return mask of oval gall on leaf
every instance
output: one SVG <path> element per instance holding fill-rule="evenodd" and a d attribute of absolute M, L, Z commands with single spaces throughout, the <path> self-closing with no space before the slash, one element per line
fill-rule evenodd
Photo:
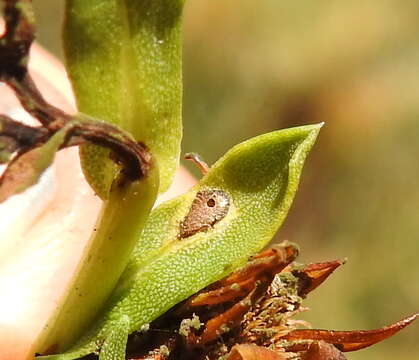
<path fill-rule="evenodd" d="M 213 226 L 227 215 L 230 205 L 230 198 L 224 191 L 216 189 L 209 190 L 198 191 L 194 200 L 188 213 L 180 224 L 180 229 L 179 238 L 185 238 L 193 235 L 201 231 L 207 230 Z"/>

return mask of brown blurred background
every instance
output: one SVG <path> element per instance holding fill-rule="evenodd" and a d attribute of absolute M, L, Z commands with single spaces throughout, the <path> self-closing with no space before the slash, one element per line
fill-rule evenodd
<path fill-rule="evenodd" d="M 285 127 L 325 121 L 320 137 L 306 166 L 299 193 L 289 216 L 278 238 L 286 238 L 299 243 L 302 249 L 301 262 L 311 262 L 347 257 L 349 262 L 305 302 L 312 310 L 304 315 L 315 327 L 341 329 L 376 328 L 419 310 L 419 0 L 340 0 L 336 1 L 250 0 L 189 0 L 186 4 L 184 32 L 184 132 L 183 151 L 197 151 L 211 164 L 233 145 L 251 136 Z M 393 338 L 372 348 L 347 355 L 352 360 L 414 359 L 419 355 L 419 324 L 415 324 Z M 63 0 L 36 0 L 39 41 L 61 58 L 60 29 Z"/>

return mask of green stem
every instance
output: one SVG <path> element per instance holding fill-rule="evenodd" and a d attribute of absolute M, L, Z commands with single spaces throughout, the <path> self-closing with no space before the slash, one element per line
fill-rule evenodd
<path fill-rule="evenodd" d="M 117 125 L 131 134 L 135 139 L 146 145 L 154 160 L 151 168 L 145 177 L 122 188 L 116 186 L 115 175 L 117 170 L 114 163 L 109 160 L 109 151 L 95 146 L 83 146 L 81 153 L 83 170 L 90 184 L 105 202 L 97 227 L 86 248 L 74 278 L 60 304 L 40 338 L 37 352 L 60 351 L 69 347 L 83 332 L 97 315 L 116 283 L 127 263 L 133 247 L 138 240 L 145 222 L 159 192 L 166 190 L 170 184 L 179 161 L 181 134 L 181 100 L 182 96 L 181 67 L 181 43 L 180 28 L 183 0 L 67 0 L 64 39 L 67 69 L 73 86 L 79 111 Z"/>
<path fill-rule="evenodd" d="M 133 247 L 137 241 L 157 196 L 158 185 L 158 170 L 154 165 L 146 177 L 127 186 L 122 187 L 114 186 L 110 193 L 110 197 L 104 204 L 97 224 L 77 269 L 76 274 L 55 314 L 49 321 L 36 348 L 41 353 L 53 348 L 60 351 L 69 347 L 90 324 L 96 314 L 111 292 L 125 267 Z"/>

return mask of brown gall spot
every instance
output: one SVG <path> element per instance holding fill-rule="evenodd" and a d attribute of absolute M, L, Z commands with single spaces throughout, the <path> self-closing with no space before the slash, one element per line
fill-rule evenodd
<path fill-rule="evenodd" d="M 227 215 L 230 205 L 230 198 L 224 191 L 217 189 L 210 190 L 204 190 L 197 192 L 196 196 L 192 203 L 191 207 L 188 213 L 180 224 L 180 229 L 179 238 L 185 238 L 191 236 L 198 232 L 206 230 L 212 227 Z"/>

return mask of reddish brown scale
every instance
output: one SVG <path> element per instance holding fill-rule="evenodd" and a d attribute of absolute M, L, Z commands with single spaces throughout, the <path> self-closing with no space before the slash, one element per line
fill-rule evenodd
<path fill-rule="evenodd" d="M 301 297 L 304 297 L 311 291 L 323 282 L 336 268 L 342 264 L 341 260 L 323 263 L 311 264 L 298 269 L 293 270 L 291 266 L 287 267 L 282 273 L 292 274 L 290 281 L 290 287 L 294 281 L 295 291 L 299 297 L 292 296 L 291 288 L 287 290 L 287 285 L 283 283 L 286 279 L 276 281 L 274 280 L 265 295 L 251 311 L 247 313 L 243 322 L 243 328 L 241 334 L 243 340 L 247 342 L 268 345 L 282 340 L 283 335 L 293 329 L 288 326 L 288 320 L 297 313 L 305 309 L 300 308 L 301 302 Z M 260 329 L 267 329 L 267 332 L 260 332 Z"/>
<path fill-rule="evenodd" d="M 267 360 L 287 360 L 285 353 L 280 353 L 261 347 L 251 344 L 240 344 L 234 346 L 231 351 L 227 359 L 228 360 L 262 360 L 260 359 Z"/>
<path fill-rule="evenodd" d="M 216 305 L 227 302 L 232 301 L 236 299 L 245 297 L 248 293 L 254 289 L 255 285 L 255 278 L 253 277 L 245 281 L 222 287 L 218 289 L 202 293 L 191 299 L 188 304 L 191 308 L 194 307 L 208 305 Z"/>
<path fill-rule="evenodd" d="M 191 345 L 196 344 L 203 345 L 213 341 L 232 328 L 237 328 L 240 324 L 244 316 L 258 299 L 263 295 L 275 275 L 283 269 L 296 258 L 298 251 L 296 247 L 291 243 L 285 242 L 254 257 L 252 261 L 226 278 L 216 283 L 211 286 L 212 290 L 200 292 L 186 302 L 180 311 L 191 311 L 195 308 L 201 306 L 219 305 L 228 302 L 242 298 L 242 300 L 235 303 L 233 306 L 206 322 L 204 330 L 200 336 L 190 335 L 188 341 Z"/>
<path fill-rule="evenodd" d="M 309 264 L 298 270 L 293 270 L 292 274 L 300 279 L 300 282 L 298 292 L 299 296 L 305 297 L 309 293 L 315 289 L 325 281 L 337 268 L 346 262 L 342 260 L 336 260 L 332 261 L 320 263 Z"/>
<path fill-rule="evenodd" d="M 299 340 L 322 340 L 337 347 L 341 351 L 345 352 L 358 350 L 372 345 L 385 339 L 393 335 L 414 321 L 419 315 L 419 313 L 403 319 L 397 322 L 379 329 L 371 330 L 340 331 L 311 329 L 301 329 L 292 331 L 283 337 L 283 339 L 292 341 Z"/>
<path fill-rule="evenodd" d="M 205 289 L 189 299 L 182 307 L 180 311 L 189 311 L 195 307 L 206 305 L 216 305 L 235 300 L 235 299 L 244 297 L 252 291 L 255 287 L 256 282 L 267 276 L 271 279 L 274 275 L 278 273 L 296 258 L 298 251 L 295 245 L 286 242 L 257 255 L 246 265 L 242 268 L 236 271 L 229 276 L 215 283 L 210 286 L 211 290 Z"/>
<path fill-rule="evenodd" d="M 284 242 L 275 246 L 252 257 L 251 261 L 247 265 L 231 274 L 231 275 L 221 280 L 216 284 L 219 286 L 223 286 L 241 282 L 250 278 L 251 277 L 257 277 L 260 273 L 267 272 L 274 274 L 281 272 L 285 267 L 295 260 L 298 255 L 298 248 L 293 244 L 289 242 Z"/>
<path fill-rule="evenodd" d="M 223 313 L 210 320 L 205 324 L 205 328 L 201 336 L 197 339 L 196 343 L 202 345 L 210 342 L 216 339 L 224 333 L 229 331 L 233 328 L 239 326 L 244 316 L 250 309 L 255 302 L 263 293 L 270 284 L 266 278 L 265 281 L 261 282 L 256 288 L 256 289 L 249 294 L 242 300 L 234 305 Z"/>

